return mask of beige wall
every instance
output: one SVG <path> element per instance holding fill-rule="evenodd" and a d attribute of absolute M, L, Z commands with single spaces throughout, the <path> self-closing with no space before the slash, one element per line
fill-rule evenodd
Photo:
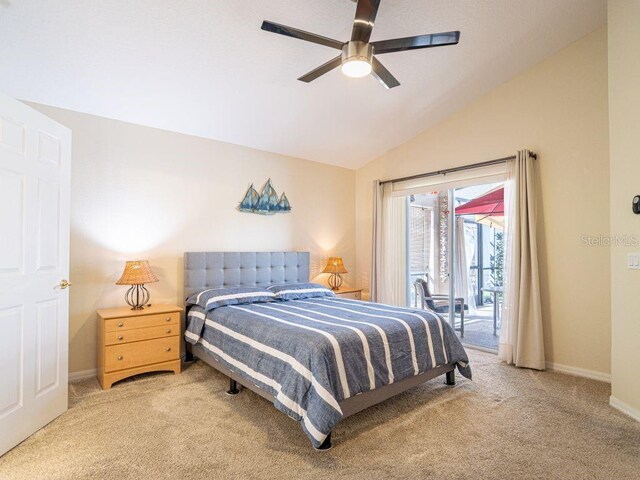
<path fill-rule="evenodd" d="M 609 90 L 611 194 L 611 234 L 617 236 L 640 239 L 640 217 L 631 212 L 631 199 L 640 192 L 640 2 L 636 0 L 611 0 L 608 7 L 609 29 Z M 621 245 L 611 248 L 612 341 L 612 404 L 635 415 L 640 421 L 640 377 L 634 369 L 640 350 L 640 271 L 626 269 L 627 252 L 640 252 L 640 245 L 627 247 Z"/>
<path fill-rule="evenodd" d="M 312 252 L 312 273 L 317 273 L 323 268 L 322 261 L 331 254 L 343 255 L 347 269 L 355 270 L 354 193 L 354 171 L 209 140 L 38 105 L 34 107 L 73 130 L 71 237 L 70 350 L 69 366 L 71 373 L 95 368 L 96 308 L 122 305 L 125 287 L 114 285 L 127 259 L 148 259 L 161 282 L 149 285 L 153 303 L 178 302 L 182 295 L 182 256 L 184 251 L 223 250 L 242 251 L 307 250 Z M 264 216 L 237 212 L 236 207 L 251 181 L 260 188 L 270 176 L 277 191 L 285 191 L 292 205 L 293 213 Z"/>
<path fill-rule="evenodd" d="M 604 378 L 610 371 L 610 293 L 609 252 L 606 247 L 585 247 L 581 235 L 609 235 L 609 159 L 607 91 L 607 31 L 601 28 L 496 89 L 458 113 L 357 171 L 356 229 L 358 285 L 368 289 L 370 272 L 372 181 L 376 178 L 391 178 L 472 163 L 514 154 L 517 149 L 527 148 L 539 154 L 541 197 L 539 208 L 539 237 L 546 359 L 557 364 L 588 371 Z M 630 198 L 625 197 L 623 203 L 628 206 Z"/>
<path fill-rule="evenodd" d="M 610 286 L 609 249 L 583 246 L 582 235 L 609 235 L 609 161 L 607 83 L 607 31 L 600 29 L 495 90 L 411 141 L 374 160 L 357 172 L 195 137 L 168 132 L 39 105 L 34 107 L 73 129 L 71 273 L 70 372 L 95 368 L 95 308 L 121 305 L 124 288 L 113 285 L 126 259 L 148 258 L 161 281 L 150 286 L 153 302 L 177 302 L 182 295 L 182 252 L 190 250 L 311 250 L 313 272 L 321 270 L 323 259 L 332 254 L 344 256 L 347 268 L 358 276 L 345 279 L 368 289 L 371 249 L 371 206 L 372 180 L 424 172 L 509 155 L 521 147 L 538 151 L 541 181 L 540 225 L 539 238 L 547 358 L 554 363 L 606 375 L 610 370 Z M 250 181 L 261 185 L 270 175 L 278 191 L 285 190 L 295 210 L 289 215 L 266 217 L 239 213 L 234 209 Z M 618 198 L 612 190 L 611 201 L 628 206 L 630 193 Z M 612 185 L 617 172 L 612 164 Z"/>

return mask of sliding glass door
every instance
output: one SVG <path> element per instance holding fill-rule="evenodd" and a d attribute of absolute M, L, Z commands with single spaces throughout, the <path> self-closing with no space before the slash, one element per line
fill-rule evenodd
<path fill-rule="evenodd" d="M 500 181 L 477 183 L 467 181 L 463 186 L 438 189 L 436 184 L 427 192 L 408 195 L 407 222 L 407 272 L 408 302 L 411 307 L 429 309 L 442 315 L 456 330 L 457 334 L 465 344 L 492 351 L 497 350 L 500 321 L 499 317 L 504 275 L 504 184 Z"/>

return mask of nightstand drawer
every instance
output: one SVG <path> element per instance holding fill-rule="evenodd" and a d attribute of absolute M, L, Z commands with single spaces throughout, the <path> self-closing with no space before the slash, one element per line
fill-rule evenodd
<path fill-rule="evenodd" d="M 108 372 L 174 360 L 179 358 L 179 336 L 144 341 L 127 344 L 107 346 L 105 349 L 105 371 Z"/>
<path fill-rule="evenodd" d="M 121 331 L 109 332 L 105 334 L 105 345 L 113 345 L 160 338 L 179 335 L 180 331 L 179 325 L 175 324 L 169 324 L 160 326 L 134 329 Z"/>
<path fill-rule="evenodd" d="M 180 324 L 180 312 L 174 312 L 172 313 L 168 313 L 148 315 L 132 316 L 132 317 L 108 319 L 104 321 L 104 326 L 105 332 L 114 332 L 126 330 L 150 327 L 154 326 Z"/>

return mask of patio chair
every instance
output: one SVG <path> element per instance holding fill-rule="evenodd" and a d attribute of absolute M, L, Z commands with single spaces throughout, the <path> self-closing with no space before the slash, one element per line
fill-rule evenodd
<path fill-rule="evenodd" d="M 422 278 L 418 278 L 414 283 L 415 293 L 420 299 L 421 308 L 430 310 L 437 313 L 449 313 L 449 295 L 432 295 L 429 289 L 428 282 Z M 468 310 L 468 305 L 465 304 L 463 298 L 455 298 L 454 316 L 459 313 L 460 317 L 460 328 L 455 330 L 460 330 L 460 336 L 464 338 L 464 318 L 465 310 Z M 455 327 L 455 317 L 454 319 L 454 329 Z"/>

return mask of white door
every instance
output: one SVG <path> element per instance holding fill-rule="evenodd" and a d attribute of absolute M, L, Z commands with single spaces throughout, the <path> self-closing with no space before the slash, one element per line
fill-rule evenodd
<path fill-rule="evenodd" d="M 20 102 L 0 94 L 0 456 L 67 410 L 68 389 L 68 289 L 60 287 L 62 280 L 69 277 L 69 231 L 71 135 L 70 130 Z"/>

